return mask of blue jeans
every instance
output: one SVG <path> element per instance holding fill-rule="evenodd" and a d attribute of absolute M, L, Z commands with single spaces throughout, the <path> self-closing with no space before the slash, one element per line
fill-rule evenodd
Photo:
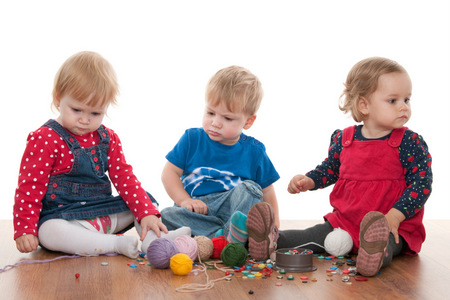
<path fill-rule="evenodd" d="M 167 226 L 168 230 L 174 230 L 184 226 L 190 227 L 192 234 L 196 236 L 200 235 L 212 238 L 219 229 L 224 229 L 224 235 L 227 236 L 230 228 L 230 219 L 233 213 L 239 211 L 247 215 L 251 207 L 255 204 L 262 201 L 262 189 L 258 184 L 250 180 L 246 180 L 231 190 L 223 192 L 196 197 L 197 200 L 200 200 L 207 204 L 207 215 L 202 215 L 176 205 L 166 208 L 161 211 L 161 220 Z"/>

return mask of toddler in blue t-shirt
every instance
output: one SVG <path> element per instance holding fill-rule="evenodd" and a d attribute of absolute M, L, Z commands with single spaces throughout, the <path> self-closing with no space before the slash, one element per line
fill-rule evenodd
<path fill-rule="evenodd" d="M 273 183 L 278 180 L 279 176 L 267 154 L 264 145 L 254 138 L 241 133 L 253 125 L 263 94 L 261 84 L 257 77 L 243 67 L 232 66 L 218 71 L 209 81 L 206 92 L 206 103 L 202 128 L 187 129 L 175 147 L 166 155 L 167 161 L 162 173 L 162 180 L 167 193 L 175 203 L 173 207 L 166 208 L 161 211 L 163 222 L 169 230 L 187 226 L 191 228 L 193 235 L 202 235 L 212 237 L 221 235 L 226 236 L 229 242 L 238 242 L 245 244 L 248 238 L 246 222 L 248 212 L 253 205 L 262 201 L 269 203 L 274 211 L 274 222 L 279 227 L 278 205 Z"/>

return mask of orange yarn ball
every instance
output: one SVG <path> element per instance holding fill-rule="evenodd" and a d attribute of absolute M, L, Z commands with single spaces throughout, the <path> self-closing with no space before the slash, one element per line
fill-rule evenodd
<path fill-rule="evenodd" d="M 176 254 L 170 258 L 170 267 L 174 274 L 177 275 L 186 275 L 192 270 L 193 266 L 193 262 L 187 254 L 181 253 L 177 253 L 179 254 Z"/>
<path fill-rule="evenodd" d="M 228 243 L 228 242 L 224 236 L 218 236 L 220 237 L 215 237 L 210 240 L 213 242 L 213 251 L 211 257 L 211 258 L 216 259 L 220 259 L 220 256 L 223 250 Z"/>

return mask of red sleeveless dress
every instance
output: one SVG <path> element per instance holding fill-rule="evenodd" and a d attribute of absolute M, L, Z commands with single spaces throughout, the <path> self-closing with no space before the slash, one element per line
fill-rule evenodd
<path fill-rule="evenodd" d="M 339 178 L 330 195 L 330 203 L 333 208 L 332 212 L 323 217 L 329 221 L 333 228 L 342 228 L 350 234 L 354 242 L 353 252 L 356 253 L 360 245 L 359 240 L 360 223 L 365 214 L 370 211 L 377 211 L 386 214 L 398 200 L 406 188 L 403 168 L 400 161 L 398 148 L 401 143 L 406 127 L 393 130 L 389 139 L 385 140 L 353 141 L 356 125 L 343 130 L 342 142 L 343 148 L 340 155 L 341 164 Z M 419 252 L 426 235 L 422 221 L 424 212 L 423 208 L 412 217 L 401 223 L 398 232 L 405 240 L 408 246 L 406 252 L 407 254 L 414 255 Z"/>

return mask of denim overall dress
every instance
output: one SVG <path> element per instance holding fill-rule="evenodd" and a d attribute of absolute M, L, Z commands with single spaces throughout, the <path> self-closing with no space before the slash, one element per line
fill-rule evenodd
<path fill-rule="evenodd" d="M 63 219 L 67 220 L 80 219 L 91 219 L 96 217 L 114 214 L 130 210 L 124 200 L 119 196 L 112 196 L 111 182 L 106 174 L 108 167 L 107 153 L 109 146 L 109 134 L 102 124 L 98 130 L 99 141 L 98 145 L 86 148 L 82 148 L 74 136 L 73 136 L 55 120 L 50 120 L 43 125 L 55 130 L 67 144 L 73 155 L 73 165 L 70 171 L 68 172 L 50 176 L 47 192 L 42 201 L 43 207 L 40 215 L 39 226 L 46 221 L 50 219 Z M 156 200 L 147 192 L 152 202 L 156 203 Z"/>

